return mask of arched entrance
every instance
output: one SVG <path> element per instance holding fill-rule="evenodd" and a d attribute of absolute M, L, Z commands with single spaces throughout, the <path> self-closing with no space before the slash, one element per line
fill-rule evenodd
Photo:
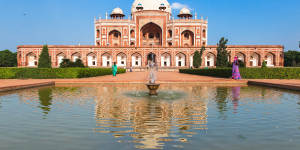
<path fill-rule="evenodd" d="M 132 67 L 141 67 L 142 65 L 142 55 L 138 53 L 134 53 L 132 56 Z"/>
<path fill-rule="evenodd" d="M 171 55 L 169 53 L 165 53 L 161 55 L 161 67 L 170 67 L 171 65 Z"/>
<path fill-rule="evenodd" d="M 176 63 L 176 67 L 185 67 L 186 65 L 186 58 L 185 54 L 181 53 L 178 53 L 175 57 Z"/>
<path fill-rule="evenodd" d="M 161 27 L 154 23 L 151 22 L 145 25 L 141 28 L 141 34 L 140 36 L 141 38 L 140 42 L 142 46 L 162 46 L 162 31 Z"/>
<path fill-rule="evenodd" d="M 156 54 L 152 53 L 149 53 L 147 56 L 147 62 L 148 66 L 152 61 L 155 65 L 157 61 L 156 60 Z"/>

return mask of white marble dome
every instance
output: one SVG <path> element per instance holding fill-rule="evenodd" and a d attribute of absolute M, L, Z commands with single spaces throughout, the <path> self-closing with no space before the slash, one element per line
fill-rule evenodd
<path fill-rule="evenodd" d="M 131 9 L 132 13 L 133 13 L 137 11 L 136 7 L 140 4 L 143 8 L 143 10 L 159 10 L 159 7 L 163 5 L 162 4 L 166 7 L 166 10 L 164 11 L 171 13 L 171 7 L 168 1 L 166 0 L 135 0 L 133 4 L 132 5 L 132 11 Z"/>
<path fill-rule="evenodd" d="M 117 8 L 113 9 L 113 10 L 111 14 L 122 14 L 123 16 L 123 10 L 120 8 Z"/>
<path fill-rule="evenodd" d="M 189 9 L 187 8 L 183 8 L 181 9 L 179 14 L 182 15 L 186 15 L 187 14 L 191 15 L 191 13 Z"/>

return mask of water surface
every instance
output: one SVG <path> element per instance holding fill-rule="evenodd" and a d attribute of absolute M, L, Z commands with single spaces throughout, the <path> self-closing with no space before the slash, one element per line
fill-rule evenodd
<path fill-rule="evenodd" d="M 285 149 L 296 150 L 300 149 L 300 93 L 254 86 L 244 87 L 225 87 L 196 84 L 162 84 L 158 97 L 148 97 L 145 85 L 139 84 L 89 84 L 87 85 L 62 85 L 55 87 L 34 88 L 12 92 L 0 93 L 0 149 L 21 150 L 44 150 L 63 149 L 67 150 L 122 149 L 192 149 L 219 150 L 224 149 L 237 150 L 241 149 L 246 150 L 260 149 L 279 150 Z"/>

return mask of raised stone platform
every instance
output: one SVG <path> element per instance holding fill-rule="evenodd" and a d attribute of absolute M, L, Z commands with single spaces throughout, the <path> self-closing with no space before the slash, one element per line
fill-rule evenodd
<path fill-rule="evenodd" d="M 28 88 L 38 87 L 43 86 L 50 86 L 55 85 L 55 82 L 50 80 L 36 80 L 32 79 L 26 80 L 17 80 L 13 79 L 15 80 L 0 80 L 0 92 L 9 91 L 18 90 Z"/>

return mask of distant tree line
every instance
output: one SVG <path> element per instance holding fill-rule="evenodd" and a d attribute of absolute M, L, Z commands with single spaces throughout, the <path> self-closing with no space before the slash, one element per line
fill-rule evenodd
<path fill-rule="evenodd" d="M 9 50 L 2 50 L 4 51 L 0 51 L 0 67 L 16 67 L 17 65 L 17 54 L 16 52 L 12 52 Z"/>
<path fill-rule="evenodd" d="M 300 52 L 298 51 L 292 50 L 288 50 L 290 51 L 284 52 L 284 66 L 289 67 L 300 67 Z"/>

